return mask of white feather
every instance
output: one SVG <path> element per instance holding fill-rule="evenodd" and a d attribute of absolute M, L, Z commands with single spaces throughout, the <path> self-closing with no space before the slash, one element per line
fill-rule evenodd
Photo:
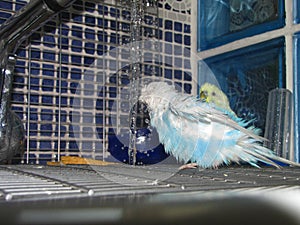
<path fill-rule="evenodd" d="M 247 128 L 243 127 L 248 123 L 243 121 L 239 123 L 230 118 L 227 114 L 215 108 L 210 104 L 205 103 L 192 96 L 176 91 L 174 87 L 164 82 L 152 82 L 143 88 L 141 93 L 140 100 L 145 102 L 149 108 L 150 114 L 151 125 L 157 129 L 159 136 L 160 142 L 164 144 L 166 152 L 172 154 L 180 161 L 186 163 L 189 161 L 197 163 L 201 167 L 207 168 L 210 167 L 216 167 L 222 164 L 228 164 L 231 162 L 237 162 L 244 161 L 249 163 L 254 166 L 258 166 L 257 162 L 259 161 L 271 164 L 278 167 L 271 159 L 298 166 L 299 164 L 278 157 L 270 150 L 260 145 L 265 139 L 257 135 L 254 128 Z"/>

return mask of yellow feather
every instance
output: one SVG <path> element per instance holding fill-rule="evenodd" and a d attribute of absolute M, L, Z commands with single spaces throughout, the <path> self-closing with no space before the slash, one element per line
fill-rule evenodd
<path fill-rule="evenodd" d="M 200 88 L 200 99 L 209 103 L 213 103 L 214 104 L 219 108 L 229 112 L 234 115 L 236 115 L 235 114 L 231 108 L 227 97 L 218 87 L 214 85 L 209 83 L 204 83 Z"/>

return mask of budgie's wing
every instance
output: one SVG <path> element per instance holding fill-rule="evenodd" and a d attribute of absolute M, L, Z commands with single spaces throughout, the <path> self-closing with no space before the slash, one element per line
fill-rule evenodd
<path fill-rule="evenodd" d="M 250 127 L 249 129 L 244 128 L 252 121 L 246 122 L 238 118 L 233 120 L 227 113 L 222 110 L 218 110 L 217 108 L 211 106 L 211 104 L 204 103 L 192 96 L 188 96 L 182 99 L 176 98 L 179 100 L 170 103 L 170 110 L 176 114 L 189 120 L 197 122 L 198 121 L 208 123 L 216 122 L 240 131 L 251 137 L 252 137 L 260 141 L 265 141 L 266 139 L 260 136 L 256 135 L 255 129 Z"/>
<path fill-rule="evenodd" d="M 172 154 L 179 161 L 186 163 L 190 160 L 192 156 L 194 151 L 201 145 L 202 149 L 205 149 L 205 145 L 208 145 L 208 134 L 211 124 L 207 117 L 204 116 L 196 118 L 197 114 L 190 112 L 191 113 L 186 112 L 184 115 L 180 110 L 180 107 L 186 107 L 180 100 L 175 102 L 175 104 L 171 103 L 167 105 L 164 109 L 158 112 L 154 111 L 150 113 L 151 121 L 151 125 L 157 129 L 159 136 L 160 142 L 164 144 L 165 150 L 168 153 Z"/>
<path fill-rule="evenodd" d="M 300 166 L 297 164 L 276 156 L 271 150 L 264 147 L 261 144 L 265 139 L 257 135 L 254 127 L 247 127 L 248 122 L 237 119 L 232 119 L 226 112 L 219 110 L 211 105 L 199 100 L 195 97 L 175 91 L 172 86 L 162 82 L 157 83 L 153 82 L 143 89 L 140 99 L 148 104 L 150 111 L 151 125 L 157 129 L 159 136 L 160 142 L 164 144 L 166 152 L 171 154 L 185 163 L 189 161 L 197 163 L 201 167 L 205 168 L 218 166 L 225 163 L 245 161 L 254 166 L 257 166 L 257 161 L 265 162 L 278 167 L 272 160 L 277 160 L 291 165 Z"/>
<path fill-rule="evenodd" d="M 157 130 L 159 134 L 160 142 L 164 144 L 166 152 L 171 154 L 181 161 L 185 163 L 191 160 L 195 162 L 200 166 L 204 168 L 213 167 L 223 163 L 223 160 L 214 160 L 219 157 L 223 144 L 228 145 L 235 145 L 231 143 L 237 139 L 234 135 L 229 138 L 224 138 L 224 134 L 228 131 L 228 127 L 224 126 L 223 124 L 214 122 L 211 117 L 213 113 L 219 114 L 219 116 L 222 116 L 222 112 L 211 110 L 208 104 L 205 104 L 201 107 L 202 102 L 195 99 L 190 96 L 177 95 L 168 105 L 163 111 L 162 113 L 155 113 L 151 117 L 151 123 Z M 225 114 L 224 119 L 228 119 Z"/>
<path fill-rule="evenodd" d="M 208 110 L 210 109 L 204 109 L 200 110 L 198 109 L 200 102 L 194 99 L 194 101 L 192 101 L 191 97 L 187 97 L 181 101 L 176 101 L 169 104 L 169 110 L 173 112 L 175 115 L 180 116 L 192 121 L 199 121 L 205 123 L 211 123 L 211 119 L 207 116 L 210 111 Z"/>
<path fill-rule="evenodd" d="M 245 161 L 254 166 L 257 166 L 256 162 L 259 161 L 267 163 L 276 167 L 280 167 L 270 159 L 271 159 L 295 166 L 299 166 L 299 164 L 290 161 L 276 156 L 271 150 L 261 146 L 261 142 L 267 139 L 255 134 L 255 128 L 245 128 L 246 122 L 241 121 L 239 122 L 232 120 L 227 114 L 212 107 L 207 104 L 200 101 L 191 96 L 183 98 L 178 97 L 176 100 L 169 104 L 168 116 L 165 116 L 164 120 L 171 125 L 167 126 L 169 130 L 173 127 L 172 122 L 167 120 L 173 117 L 169 117 L 171 112 L 176 119 L 180 118 L 181 126 L 184 127 L 190 127 L 190 132 L 188 132 L 182 128 L 183 132 L 181 132 L 182 137 L 176 135 L 168 139 L 171 143 L 176 139 L 175 143 L 169 151 L 175 152 L 175 155 L 180 158 L 180 153 L 183 152 L 185 156 L 184 161 L 186 161 L 189 155 L 191 159 L 195 159 L 200 166 L 205 167 L 212 167 L 223 163 L 227 164 L 231 161 L 239 162 L 241 160 Z M 184 143 L 178 146 L 178 142 L 182 142 Z M 184 148 L 188 146 L 189 150 Z M 177 132 L 169 132 L 173 134 Z M 225 147 L 229 145 L 229 149 Z M 201 161 L 197 161 L 197 159 L 201 159 Z"/>

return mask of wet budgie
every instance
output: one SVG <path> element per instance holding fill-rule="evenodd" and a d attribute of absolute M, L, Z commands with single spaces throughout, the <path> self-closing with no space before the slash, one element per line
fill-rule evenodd
<path fill-rule="evenodd" d="M 231 109 L 228 98 L 227 97 L 217 86 L 209 83 L 204 83 L 200 88 L 200 99 L 210 104 L 214 104 L 217 109 L 222 110 L 226 113 L 228 113 L 232 116 L 236 117 L 236 115 L 232 109 Z"/>
<path fill-rule="evenodd" d="M 141 92 L 140 100 L 147 104 L 150 116 L 150 120 L 151 126 L 155 127 L 158 133 L 160 142 L 164 145 L 166 152 L 173 155 L 177 160 L 186 163 L 192 167 L 198 166 L 202 168 L 215 168 L 221 165 L 228 165 L 233 162 L 246 162 L 256 167 L 259 167 L 259 162 L 263 162 L 279 168 L 280 167 L 275 161 L 282 162 L 294 166 L 300 166 L 298 164 L 274 155 L 273 151 L 262 146 L 262 142 L 266 139 L 257 135 L 254 127 L 249 126 L 248 122 L 241 119 L 232 119 L 229 115 L 207 103 L 193 96 L 176 91 L 174 86 L 163 82 L 152 82 L 143 88 Z"/>
<path fill-rule="evenodd" d="M 228 98 L 225 93 L 221 90 L 215 85 L 208 83 L 204 83 L 200 88 L 200 99 L 203 101 L 207 102 L 212 107 L 213 107 L 227 115 L 236 122 L 241 122 L 243 118 L 239 118 L 231 108 L 229 102 Z M 258 135 L 262 133 L 261 129 L 257 128 L 253 128 L 253 132 Z M 255 121 L 255 117 L 251 120 L 247 121 L 247 125 L 248 125 Z"/>

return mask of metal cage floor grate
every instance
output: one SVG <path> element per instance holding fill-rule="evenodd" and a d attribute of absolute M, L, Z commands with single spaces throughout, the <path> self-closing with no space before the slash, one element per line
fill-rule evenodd
<path fill-rule="evenodd" d="M 229 190 L 241 190 L 245 191 L 259 188 L 262 189 L 299 188 L 300 182 L 300 169 L 296 168 L 284 168 L 280 170 L 267 167 L 260 169 L 245 167 L 226 167 L 215 170 L 208 169 L 204 170 L 193 169 L 180 171 L 173 173 L 175 165 L 169 167 L 165 166 L 147 167 L 134 167 L 118 164 L 107 166 L 51 166 L 29 165 L 19 165 L 1 166 L 0 169 L 1 182 L 0 187 L 0 202 L 29 201 L 47 200 L 73 198 L 120 196 L 125 196 L 146 195 L 160 193 L 202 191 Z M 163 180 L 156 179 L 157 176 L 165 178 Z"/>
<path fill-rule="evenodd" d="M 283 206 L 290 200 L 297 201 L 300 191 L 300 169 L 286 167 L 280 170 L 269 167 L 264 167 L 260 169 L 243 166 L 236 166 L 202 170 L 194 169 L 177 171 L 178 165 L 156 165 L 144 167 L 138 166 L 134 167 L 123 164 L 117 164 L 106 166 L 77 165 L 59 166 L 21 165 L 10 165 L 0 166 L 1 183 L 0 188 L 0 215 L 5 224 L 94 224 L 163 224 L 186 224 L 187 219 L 192 224 L 199 224 L 199 220 L 204 224 L 284 224 L 297 225 L 299 214 L 296 206 L 290 205 L 296 213 L 289 212 L 277 207 L 277 203 Z M 276 196 L 273 203 L 269 201 L 267 196 L 272 199 Z M 160 180 L 154 179 L 158 177 L 165 178 Z"/>

